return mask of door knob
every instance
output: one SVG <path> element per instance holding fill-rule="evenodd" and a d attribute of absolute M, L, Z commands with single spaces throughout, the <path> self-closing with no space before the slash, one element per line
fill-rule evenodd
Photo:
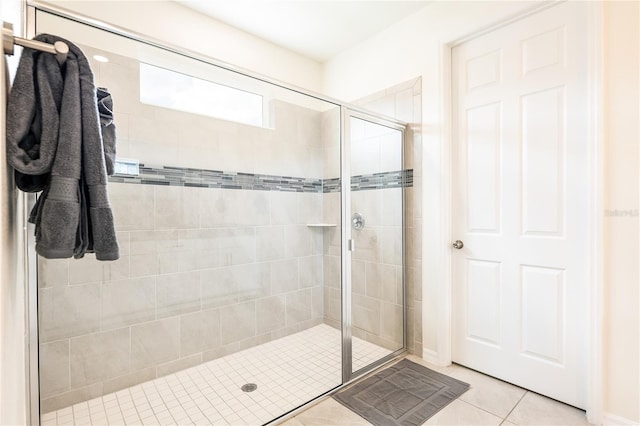
<path fill-rule="evenodd" d="M 455 249 L 459 249 L 463 248 L 464 245 L 462 241 L 458 240 L 457 240 L 452 244 Z"/>

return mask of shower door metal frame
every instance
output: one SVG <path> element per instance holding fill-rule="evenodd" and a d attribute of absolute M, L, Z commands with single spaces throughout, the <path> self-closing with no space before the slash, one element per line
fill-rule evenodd
<path fill-rule="evenodd" d="M 322 394 L 299 407 L 274 419 L 279 421 L 292 416 L 303 410 L 310 402 L 324 399 L 347 386 L 357 379 L 365 376 L 403 356 L 407 351 L 406 251 L 405 242 L 405 187 L 402 188 L 402 245 L 403 249 L 402 264 L 403 275 L 402 284 L 403 306 L 403 347 L 359 370 L 354 373 L 352 369 L 351 320 L 351 253 L 348 249 L 350 235 L 350 219 L 347 215 L 350 207 L 350 193 L 349 136 L 348 117 L 355 117 L 402 131 L 402 160 L 404 168 L 404 152 L 407 123 L 369 111 L 363 108 L 247 70 L 201 54 L 118 26 L 112 25 L 61 7 L 36 0 L 26 0 L 24 37 L 33 38 L 36 34 L 36 11 L 47 13 L 158 48 L 236 73 L 332 104 L 340 108 L 341 131 L 340 137 L 341 170 L 340 177 L 342 182 L 349 182 L 347 186 L 341 184 L 341 217 L 342 225 L 341 246 L 342 360 L 342 384 Z M 28 335 L 25 340 L 27 383 L 27 422 L 32 425 L 40 425 L 39 347 L 38 328 L 38 271 L 34 237 L 34 225 L 26 223 L 26 218 L 30 209 L 35 203 L 36 198 L 34 194 L 23 194 L 18 200 L 18 210 L 25 215 L 25 229 L 21 232 L 25 249 L 23 273 L 26 281 L 26 323 Z"/>
<path fill-rule="evenodd" d="M 397 120 L 389 119 L 346 106 L 341 105 L 341 219 L 342 233 L 341 248 L 342 254 L 341 258 L 342 340 L 342 360 L 343 384 L 363 375 L 372 370 L 407 352 L 407 315 L 406 286 L 406 228 L 405 223 L 406 201 L 406 193 L 403 177 L 401 189 L 402 195 L 401 217 L 402 277 L 402 347 L 388 355 L 356 371 L 353 371 L 352 332 L 352 254 L 354 249 L 352 236 L 351 219 L 351 135 L 350 119 L 355 118 L 396 130 L 401 132 L 401 168 L 404 172 L 405 158 L 404 154 L 407 134 L 407 125 Z"/>

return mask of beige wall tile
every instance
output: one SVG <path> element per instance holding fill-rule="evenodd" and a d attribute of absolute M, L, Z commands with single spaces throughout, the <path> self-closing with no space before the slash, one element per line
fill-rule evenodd
<path fill-rule="evenodd" d="M 381 202 L 381 225 L 386 226 L 397 226 L 399 227 L 403 225 L 403 217 L 402 213 L 403 201 L 403 194 L 401 188 L 392 188 L 373 191 L 361 191 L 364 192 L 377 192 L 380 194 Z"/>
<path fill-rule="evenodd" d="M 312 320 L 312 291 L 310 288 L 288 293 L 286 295 L 286 322 L 288 326 L 305 321 Z"/>
<path fill-rule="evenodd" d="M 40 407 L 41 413 L 46 413 L 66 407 L 77 403 L 95 398 L 103 395 L 103 386 L 102 381 L 91 385 L 76 389 L 53 396 L 49 398 L 42 398 L 40 402 Z"/>
<path fill-rule="evenodd" d="M 322 177 L 325 179 L 336 178 L 340 176 L 340 149 L 339 144 L 335 143 L 323 146 L 322 155 Z"/>
<path fill-rule="evenodd" d="M 287 225 L 307 223 L 307 218 L 303 216 L 302 204 L 300 201 L 298 193 L 291 192 L 269 191 L 269 202 L 270 200 L 269 211 L 270 223 L 273 225 Z M 305 211 L 307 210 L 305 204 Z"/>
<path fill-rule="evenodd" d="M 89 333 L 97 332 L 100 327 L 100 283 L 61 287 L 44 288 L 39 290 L 39 335 L 41 343 L 58 340 Z"/>
<path fill-rule="evenodd" d="M 106 394 L 118 391 L 156 378 L 156 369 L 153 367 L 149 367 L 141 370 L 137 370 L 114 378 L 105 380 L 102 382 L 103 388 L 103 394 Z"/>
<path fill-rule="evenodd" d="M 224 192 L 228 192 L 231 190 L 217 189 L 211 189 L 201 194 L 198 207 L 199 213 L 200 227 L 212 228 L 226 226 L 225 217 L 227 210 L 231 207 L 224 196 Z"/>
<path fill-rule="evenodd" d="M 256 301 L 257 333 L 262 334 L 276 330 L 285 327 L 286 323 L 285 314 L 285 296 L 283 295 L 263 298 Z"/>
<path fill-rule="evenodd" d="M 95 255 L 90 254 L 81 259 L 69 261 L 69 284 L 79 284 L 99 282 L 104 279 L 104 266 L 106 263 L 96 260 Z"/>
<path fill-rule="evenodd" d="M 125 280 L 108 282 L 103 284 L 102 291 L 102 329 L 110 329 L 143 322 L 155 319 L 156 311 L 156 303 L 155 299 L 156 289 L 156 276 L 134 278 Z"/>
<path fill-rule="evenodd" d="M 323 257 L 323 264 L 324 286 L 340 289 L 341 287 L 341 257 L 328 255 Z"/>
<path fill-rule="evenodd" d="M 365 266 L 366 282 L 366 295 L 369 297 L 393 303 L 396 303 L 397 292 L 396 269 L 394 265 L 366 262 Z"/>
<path fill-rule="evenodd" d="M 254 173 L 256 169 L 256 157 L 252 153 L 255 139 L 252 139 L 247 133 L 251 134 L 252 126 L 244 126 L 238 125 L 238 136 L 232 139 L 220 138 L 218 144 L 218 156 L 217 167 L 225 171 L 236 171 L 246 173 Z M 258 141 L 262 142 L 262 139 L 257 139 Z"/>
<path fill-rule="evenodd" d="M 270 224 L 268 215 L 269 207 L 268 191 L 238 190 L 223 190 L 220 200 L 216 206 L 218 215 L 222 212 L 222 219 L 221 223 L 225 226 L 257 226 Z M 203 224 L 210 223 L 203 221 Z"/>
<path fill-rule="evenodd" d="M 199 227 L 199 209 L 200 195 L 203 190 L 197 188 L 162 186 L 155 186 L 155 208 L 154 212 L 156 229 L 184 229 Z"/>
<path fill-rule="evenodd" d="M 365 226 L 367 228 L 380 226 L 382 223 L 383 201 L 383 193 L 389 190 L 366 190 L 364 191 L 354 191 L 351 195 L 351 212 L 354 213 L 356 212 L 361 214 L 365 219 Z"/>
<path fill-rule="evenodd" d="M 309 256 L 312 254 L 312 230 L 305 225 L 290 225 L 284 227 L 284 257 L 287 258 Z"/>
<path fill-rule="evenodd" d="M 284 258 L 284 250 L 285 246 L 284 233 L 284 226 L 265 226 L 265 227 L 256 227 L 256 259 L 258 262 L 263 261 L 278 260 Z"/>
<path fill-rule="evenodd" d="M 181 126 L 178 130 L 178 150 L 177 165 L 182 167 L 195 168 L 199 168 L 211 170 L 217 169 L 221 164 L 219 142 L 219 138 L 217 132 L 212 132 L 204 126 L 197 125 L 210 119 L 202 117 L 198 121 L 186 126 Z"/>
<path fill-rule="evenodd" d="M 219 229 L 217 234 L 220 246 L 221 266 L 227 266 L 250 263 L 255 262 L 256 249 L 255 228 L 245 227 L 239 228 L 231 228 Z"/>
<path fill-rule="evenodd" d="M 323 256 L 319 255 L 312 256 L 300 257 L 298 258 L 299 264 L 299 275 L 300 273 L 299 282 L 300 288 L 323 286 Z"/>
<path fill-rule="evenodd" d="M 111 281 L 125 279 L 130 276 L 130 260 L 129 256 L 121 253 L 120 258 L 114 261 L 103 262 L 103 275 L 105 281 Z"/>
<path fill-rule="evenodd" d="M 186 358 L 182 358 L 178 360 L 163 364 L 157 366 L 156 371 L 157 377 L 161 377 L 186 369 L 198 365 L 202 362 L 202 354 L 197 354 Z"/>
<path fill-rule="evenodd" d="M 198 272 L 181 273 L 160 275 L 156 277 L 156 296 L 157 318 L 173 317 L 182 314 L 194 311 L 200 310 L 201 305 L 200 276 Z"/>
<path fill-rule="evenodd" d="M 381 318 L 380 301 L 376 299 L 366 297 L 355 294 L 352 297 L 352 316 L 353 326 L 361 329 L 376 335 L 379 335 Z"/>
<path fill-rule="evenodd" d="M 149 185 L 142 185 L 118 183 L 109 183 L 109 196 L 117 231 L 140 230 L 150 230 L 154 228 L 154 187 Z"/>
<path fill-rule="evenodd" d="M 172 166 L 176 165 L 178 154 L 178 126 L 174 123 L 159 120 L 154 117 L 145 117 L 136 115 L 135 119 L 131 119 L 129 125 L 129 156 L 147 165 L 168 165 Z"/>
<path fill-rule="evenodd" d="M 322 218 L 322 222 L 327 223 L 335 224 L 340 226 L 341 220 L 341 204 L 340 193 L 335 192 L 323 194 L 322 210 L 323 212 Z"/>
<path fill-rule="evenodd" d="M 221 345 L 220 309 L 210 309 L 180 316 L 180 356 L 183 357 L 209 350 L 215 349 Z"/>
<path fill-rule="evenodd" d="M 312 319 L 322 319 L 324 316 L 324 295 L 323 288 L 320 286 L 311 288 L 312 296 Z"/>
<path fill-rule="evenodd" d="M 242 303 L 223 307 L 220 309 L 221 321 L 221 340 L 223 345 L 256 336 L 256 308 L 255 301 L 250 301 Z"/>
<path fill-rule="evenodd" d="M 171 274 L 190 271 L 198 269 L 196 265 L 196 255 L 197 251 L 177 251 L 173 252 L 169 252 L 157 253 L 158 273 L 159 275 L 166 274 Z"/>
<path fill-rule="evenodd" d="M 170 361 L 179 358 L 180 330 L 180 320 L 178 316 L 165 319 L 131 326 L 131 360 L 133 368 L 140 369 L 153 365 Z"/>
<path fill-rule="evenodd" d="M 75 388 L 95 383 L 109 378 L 113 378 L 129 371 L 131 367 L 130 350 L 130 340 L 129 327 L 114 330 L 86 335 L 71 339 L 70 344 L 71 387 Z"/>
<path fill-rule="evenodd" d="M 383 135 L 379 138 L 380 148 L 380 160 L 379 167 L 377 172 L 384 172 L 397 171 L 403 169 L 402 144 L 402 135 L 400 131 L 394 131 L 391 133 Z"/>
<path fill-rule="evenodd" d="M 200 271 L 201 292 L 201 301 L 202 309 L 208 309 L 236 303 L 238 300 L 237 285 L 232 276 L 230 268 L 222 268 L 218 269 L 210 269 Z"/>
<path fill-rule="evenodd" d="M 353 260 L 351 267 L 352 292 L 356 294 L 366 295 L 366 266 L 370 263 L 359 260 Z"/>
<path fill-rule="evenodd" d="M 291 292 L 297 290 L 299 287 L 299 282 L 298 259 L 294 259 L 271 262 L 271 294 L 274 295 Z"/>
<path fill-rule="evenodd" d="M 231 275 L 233 280 L 236 284 L 236 288 L 238 293 L 238 301 L 241 302 L 259 298 L 269 296 L 270 292 L 271 272 L 271 263 L 256 263 L 254 264 L 238 265 L 230 268 Z"/>
<path fill-rule="evenodd" d="M 402 255 L 403 251 L 402 236 L 402 231 L 401 227 L 384 227 L 380 229 L 379 233 L 381 244 L 380 243 L 381 252 L 381 260 L 383 263 L 401 266 L 402 264 Z"/>
<path fill-rule="evenodd" d="M 373 262 L 378 262 L 380 259 L 380 249 L 381 243 L 380 232 L 380 228 L 376 227 L 365 227 L 364 229 L 354 232 L 352 236 L 356 243 L 355 251 L 353 253 L 353 258 Z"/>
<path fill-rule="evenodd" d="M 352 139 L 351 148 L 351 175 L 354 176 L 370 174 L 380 171 L 380 140 L 377 138 L 359 139 Z"/>
<path fill-rule="evenodd" d="M 334 288 L 330 288 L 326 286 L 323 288 L 324 292 L 323 297 L 324 311 L 324 315 L 325 319 L 329 321 L 329 324 L 334 323 L 341 323 L 341 293 L 339 289 Z"/>
<path fill-rule="evenodd" d="M 148 253 L 144 254 L 132 254 L 129 258 L 129 275 L 132 277 L 137 277 L 154 276 L 158 274 L 159 266 L 157 253 Z"/>
<path fill-rule="evenodd" d="M 46 287 L 67 286 L 69 282 L 69 259 L 49 259 L 39 256 L 37 260 L 38 266 L 38 284 L 39 288 Z"/>
<path fill-rule="evenodd" d="M 403 343 L 403 310 L 401 305 L 385 302 L 381 302 L 381 329 L 380 336 L 385 339 L 396 343 L 395 349 L 401 348 Z"/>
<path fill-rule="evenodd" d="M 69 345 L 69 340 L 63 340 L 61 341 L 41 344 L 39 348 L 40 396 L 44 398 L 70 390 L 70 376 Z"/>

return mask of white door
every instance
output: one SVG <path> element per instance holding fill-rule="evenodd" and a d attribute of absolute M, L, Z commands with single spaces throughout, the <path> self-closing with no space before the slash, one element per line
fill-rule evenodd
<path fill-rule="evenodd" d="M 578 407 L 586 408 L 586 391 L 588 252 L 588 162 L 587 125 L 585 4 L 567 2 L 535 14 L 459 45 L 452 51 L 453 137 L 453 240 L 462 240 L 464 247 L 453 250 L 453 361 Z"/>

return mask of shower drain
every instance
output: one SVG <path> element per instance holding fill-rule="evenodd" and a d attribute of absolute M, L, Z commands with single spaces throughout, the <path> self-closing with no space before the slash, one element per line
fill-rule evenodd
<path fill-rule="evenodd" d="M 253 383 L 247 383 L 242 386 L 241 389 L 244 392 L 252 392 L 256 390 L 257 389 L 257 385 Z"/>

